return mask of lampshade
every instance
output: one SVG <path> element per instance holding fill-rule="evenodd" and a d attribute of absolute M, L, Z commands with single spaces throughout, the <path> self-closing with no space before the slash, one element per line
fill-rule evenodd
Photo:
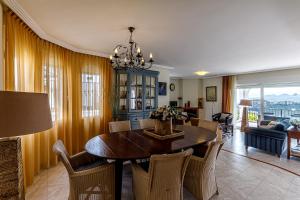
<path fill-rule="evenodd" d="M 252 106 L 252 101 L 247 99 L 241 99 L 239 105 L 241 106 L 245 106 L 249 107 Z"/>
<path fill-rule="evenodd" d="M 47 94 L 39 93 L 16 92 L 8 91 L 0 91 L 0 137 L 7 137 L 24 135 L 39 132 L 50 129 L 52 127 L 52 123 L 48 96 Z"/>

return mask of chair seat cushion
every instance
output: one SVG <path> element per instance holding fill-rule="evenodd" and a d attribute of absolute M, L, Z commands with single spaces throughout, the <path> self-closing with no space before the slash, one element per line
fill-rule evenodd
<path fill-rule="evenodd" d="M 97 167 L 101 165 L 109 163 L 104 159 L 99 159 L 95 161 L 90 163 L 84 163 L 84 164 L 79 166 L 75 169 L 73 170 L 77 172 L 80 171 L 91 169 Z"/>

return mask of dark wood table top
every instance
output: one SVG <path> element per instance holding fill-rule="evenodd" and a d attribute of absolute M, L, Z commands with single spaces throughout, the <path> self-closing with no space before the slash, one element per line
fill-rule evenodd
<path fill-rule="evenodd" d="M 159 140 L 143 134 L 143 130 L 134 130 L 130 131 L 113 133 L 109 134 L 103 134 L 95 137 L 91 139 L 86 143 L 85 148 L 88 153 L 101 157 L 109 159 L 119 159 L 126 160 L 147 158 L 154 154 L 172 153 L 180 150 L 185 149 L 214 140 L 216 137 L 216 133 L 210 131 L 199 127 L 189 126 L 176 126 L 176 128 L 184 131 L 186 135 L 173 139 L 163 140 Z"/>

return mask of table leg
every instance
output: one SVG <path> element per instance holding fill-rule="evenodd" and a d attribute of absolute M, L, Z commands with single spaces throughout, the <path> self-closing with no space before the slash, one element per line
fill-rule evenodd
<path fill-rule="evenodd" d="M 287 146 L 287 158 L 290 159 L 290 144 L 291 146 L 290 142 L 291 144 L 291 139 L 288 135 Z"/>
<path fill-rule="evenodd" d="M 122 183 L 123 167 L 123 160 L 116 160 L 115 165 L 115 199 L 117 200 L 121 200 L 122 190 Z"/>

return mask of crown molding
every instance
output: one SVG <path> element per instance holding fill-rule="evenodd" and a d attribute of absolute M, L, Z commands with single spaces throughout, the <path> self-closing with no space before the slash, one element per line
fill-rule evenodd
<path fill-rule="evenodd" d="M 108 58 L 109 54 L 80 48 L 73 46 L 73 45 L 66 42 L 58 39 L 50 35 L 43 30 L 30 15 L 17 1 L 18 0 L 3 0 L 3 3 L 6 5 L 24 21 L 39 37 L 43 39 L 63 47 L 73 51 L 75 52 L 92 55 L 104 57 Z M 156 67 L 170 70 L 175 68 L 173 67 L 161 65 L 155 65 Z"/>
<path fill-rule="evenodd" d="M 59 40 L 56 38 L 46 33 L 33 19 L 25 9 L 15 0 L 3 0 L 4 3 L 15 13 L 41 38 L 58 45 L 78 53 L 88 54 L 98 56 L 105 57 L 109 57 L 109 55 L 105 53 L 102 53 L 94 51 L 78 48 L 66 42 Z"/>

